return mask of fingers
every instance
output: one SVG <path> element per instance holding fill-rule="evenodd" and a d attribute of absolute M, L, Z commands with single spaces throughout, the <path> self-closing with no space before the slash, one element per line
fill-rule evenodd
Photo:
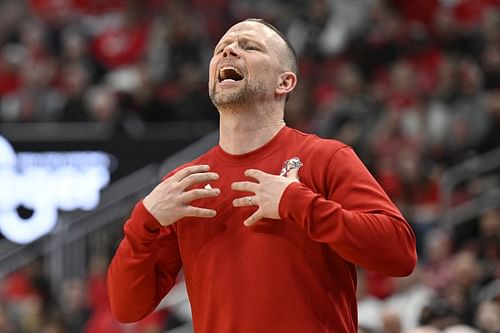
<path fill-rule="evenodd" d="M 255 192 L 260 184 L 256 184 L 258 183 L 247 181 L 242 181 L 240 182 L 236 182 L 231 184 L 231 188 L 234 190 L 240 191 Z"/>
<path fill-rule="evenodd" d="M 247 169 L 244 174 L 248 177 L 253 178 L 259 181 L 260 182 L 266 174 L 267 176 L 268 174 L 260 170 L 254 169 Z"/>
<path fill-rule="evenodd" d="M 257 200 L 255 196 L 246 196 L 248 197 L 244 197 L 238 198 L 233 200 L 233 206 L 236 207 L 255 206 L 259 206 L 257 202 L 255 201 Z M 261 208 L 258 208 L 256 212 L 244 221 L 244 225 L 248 227 L 253 225 L 259 221 L 265 217 Z"/>
<path fill-rule="evenodd" d="M 195 166 L 190 166 L 183 169 L 182 169 L 173 175 L 172 178 L 178 181 L 180 181 L 186 177 L 194 173 L 199 173 L 206 172 L 211 168 L 207 165 L 193 165 Z"/>
<path fill-rule="evenodd" d="M 214 209 L 191 206 L 189 202 L 199 199 L 215 197 L 220 195 L 220 190 L 216 188 L 203 188 L 189 189 L 189 188 L 202 183 L 209 183 L 220 178 L 216 172 L 209 172 L 210 168 L 208 165 L 193 165 L 180 170 L 170 178 L 174 181 L 170 183 L 177 193 L 170 199 L 178 204 L 180 218 L 184 217 L 193 217 L 210 218 L 218 215 Z M 272 175 L 256 169 L 249 169 L 244 172 L 245 176 L 253 179 L 257 181 L 245 181 L 235 182 L 231 184 L 231 188 L 236 191 L 249 192 L 259 194 L 259 198 L 268 192 L 262 190 L 262 184 L 270 184 L 271 189 L 281 183 L 276 180 L 278 176 Z M 260 220 L 266 217 L 274 219 L 273 206 L 266 201 L 263 206 L 260 205 L 256 195 L 233 199 L 233 207 L 243 207 L 256 206 L 256 211 L 244 221 L 244 226 L 252 226 Z M 294 170 L 287 175 L 288 178 L 298 179 L 297 172 Z"/>
<path fill-rule="evenodd" d="M 194 200 L 204 198 L 215 197 L 219 195 L 221 191 L 217 188 L 212 188 L 214 189 L 196 189 L 185 192 L 181 194 L 181 200 L 184 202 L 188 203 Z"/>
<path fill-rule="evenodd" d="M 217 216 L 216 210 L 186 205 L 191 201 L 198 199 L 218 196 L 220 194 L 220 190 L 217 188 L 212 189 L 196 189 L 185 192 L 181 194 L 181 198 L 186 204 L 184 216 L 206 218 L 211 218 Z"/>
<path fill-rule="evenodd" d="M 248 227 L 253 225 L 263 218 L 264 217 L 262 214 L 260 209 L 244 221 L 244 225 Z"/>
<path fill-rule="evenodd" d="M 211 209 L 195 207 L 191 206 L 187 206 L 186 209 L 184 216 L 194 217 L 207 218 L 215 217 L 217 214 L 215 210 Z"/>
<path fill-rule="evenodd" d="M 219 178 L 218 174 L 214 172 L 205 172 L 201 173 L 193 173 L 189 175 L 184 178 L 179 182 L 182 188 L 186 189 L 196 184 L 202 183 L 203 182 L 207 182 L 211 181 L 216 180 Z"/>
<path fill-rule="evenodd" d="M 247 197 L 243 197 L 235 199 L 232 201 L 234 207 L 256 206 L 258 206 L 257 200 L 255 196 L 245 196 Z"/>

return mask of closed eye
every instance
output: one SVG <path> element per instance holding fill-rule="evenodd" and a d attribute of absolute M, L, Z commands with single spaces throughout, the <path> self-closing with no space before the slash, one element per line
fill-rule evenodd
<path fill-rule="evenodd" d="M 245 50 L 258 50 L 256 51 L 260 50 L 260 48 L 254 45 L 244 45 L 241 47 Z"/>

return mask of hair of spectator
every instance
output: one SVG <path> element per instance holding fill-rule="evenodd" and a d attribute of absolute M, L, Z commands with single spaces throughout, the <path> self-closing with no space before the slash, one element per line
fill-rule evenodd
<path fill-rule="evenodd" d="M 296 52 L 288 38 L 272 24 L 268 22 L 263 19 L 257 18 L 249 18 L 244 20 L 244 22 L 255 22 L 260 23 L 264 25 L 274 31 L 285 43 L 287 47 L 288 54 L 286 55 L 289 60 L 291 66 L 290 70 L 294 72 L 297 76 L 298 74 L 298 61 Z"/>

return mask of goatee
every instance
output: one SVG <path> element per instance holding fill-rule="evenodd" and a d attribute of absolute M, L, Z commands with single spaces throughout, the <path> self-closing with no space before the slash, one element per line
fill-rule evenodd
<path fill-rule="evenodd" d="M 248 82 L 245 82 L 244 86 L 235 89 L 223 91 L 216 91 L 215 85 L 211 86 L 209 91 L 209 95 L 212 102 L 216 107 L 240 106 L 244 105 L 253 100 L 261 99 L 269 94 L 269 92 L 266 88 L 263 82 L 257 82 L 253 84 L 248 84 Z"/>

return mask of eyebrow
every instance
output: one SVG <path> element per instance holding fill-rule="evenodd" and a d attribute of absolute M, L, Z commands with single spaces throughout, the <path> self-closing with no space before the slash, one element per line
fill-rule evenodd
<path fill-rule="evenodd" d="M 264 44 L 258 41 L 257 41 L 251 37 L 242 35 L 237 35 L 235 39 L 238 41 L 238 44 L 251 42 L 255 44 L 259 47 L 265 50 L 266 48 Z M 216 45 L 213 52 L 217 52 L 221 47 L 224 47 L 233 42 L 233 38 L 228 38 L 224 40 L 223 40 Z"/>

